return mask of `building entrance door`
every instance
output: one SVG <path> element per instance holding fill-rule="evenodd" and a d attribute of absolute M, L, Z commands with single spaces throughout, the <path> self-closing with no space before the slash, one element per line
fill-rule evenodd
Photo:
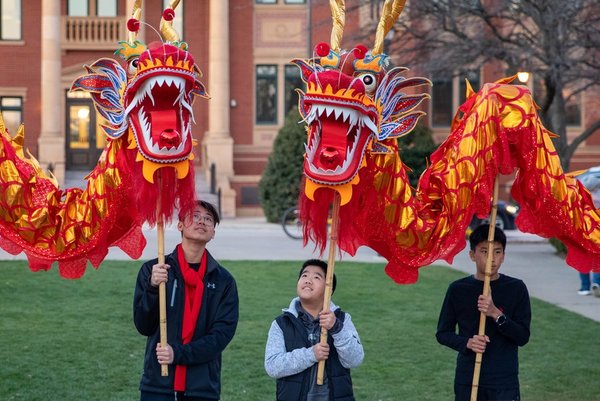
<path fill-rule="evenodd" d="M 91 98 L 81 97 L 73 98 L 68 95 L 66 103 L 66 125 L 67 129 L 66 138 L 66 170 L 90 170 L 94 168 L 106 144 L 104 135 L 102 130 L 98 124 L 95 110 Z"/>

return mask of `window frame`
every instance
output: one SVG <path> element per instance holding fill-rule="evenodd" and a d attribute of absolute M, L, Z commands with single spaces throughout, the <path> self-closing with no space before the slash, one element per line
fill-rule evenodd
<path fill-rule="evenodd" d="M 295 89 L 298 88 L 304 90 L 304 85 L 299 67 L 293 64 L 283 64 L 283 79 L 284 83 L 283 92 L 284 100 L 283 104 L 284 120 L 287 115 L 294 107 L 298 107 L 299 96 Z M 293 70 L 297 71 L 297 75 L 292 75 L 287 72 Z M 300 87 L 291 84 L 297 80 L 300 84 Z M 288 94 L 290 94 L 290 98 L 288 101 Z M 294 103 L 293 100 L 297 100 Z"/>
<path fill-rule="evenodd" d="M 106 18 L 111 18 L 118 17 L 119 15 L 119 1 L 117 0 L 113 0 L 115 8 L 115 14 L 113 15 L 108 15 L 100 16 L 98 10 L 99 12 L 99 6 L 101 2 L 105 2 L 107 0 L 96 0 L 95 5 L 95 14 L 97 17 Z"/>
<path fill-rule="evenodd" d="M 451 126 L 453 118 L 461 104 L 465 102 L 466 86 L 464 82 L 465 78 L 468 78 L 475 91 L 479 87 L 482 74 L 480 69 L 470 69 L 462 72 L 455 72 L 454 74 L 432 78 L 431 79 L 433 86 L 431 90 L 431 97 L 429 109 L 429 126 L 435 129 L 444 128 L 448 128 Z M 439 123 L 434 121 L 436 112 L 434 91 L 436 86 L 435 85 L 441 81 L 449 82 L 451 94 L 450 99 L 450 108 L 447 123 Z M 479 76 L 476 80 L 472 78 L 471 74 L 476 74 Z"/>
<path fill-rule="evenodd" d="M 86 13 L 82 15 L 73 15 L 71 14 L 70 5 L 71 1 L 75 1 L 73 0 L 67 0 L 67 6 L 66 4 L 67 10 L 67 16 L 70 17 L 80 18 L 85 17 L 90 17 L 92 8 L 90 2 L 91 4 L 91 0 L 86 0 Z"/>
<path fill-rule="evenodd" d="M 14 135 L 17 131 L 19 127 L 24 121 L 24 96 L 18 95 L 0 95 L 0 113 L 4 114 L 7 111 L 16 111 L 20 113 L 19 121 L 14 129 L 10 130 L 11 127 L 6 126 L 6 119 L 4 119 L 6 127 L 11 135 Z M 5 99 L 19 99 L 20 103 L 20 106 L 7 106 L 5 107 L 3 103 Z"/>
<path fill-rule="evenodd" d="M 256 125 L 277 125 L 279 120 L 279 107 L 278 102 L 280 89 L 278 80 L 279 74 L 279 64 L 255 64 L 255 105 L 254 120 Z M 259 79 L 266 79 L 269 78 L 274 84 L 275 92 L 273 96 L 273 108 L 274 106 L 273 120 L 258 120 L 259 104 L 259 97 L 261 94 L 259 91 Z M 259 67 L 272 67 L 274 70 L 274 74 L 259 74 Z"/>
<path fill-rule="evenodd" d="M 12 4 L 18 5 L 18 21 L 19 27 L 18 31 L 17 38 L 4 38 L 4 27 L 2 23 L 3 17 L 2 19 L 3 10 L 6 0 L 0 2 L 0 41 L 9 42 L 17 42 L 23 40 L 23 0 L 11 0 Z"/>

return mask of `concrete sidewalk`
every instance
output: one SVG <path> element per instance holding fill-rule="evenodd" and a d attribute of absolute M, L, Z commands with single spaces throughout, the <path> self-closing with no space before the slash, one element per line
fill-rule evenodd
<path fill-rule="evenodd" d="M 506 231 L 508 243 L 505 261 L 502 267 L 502 273 L 522 279 L 528 287 L 531 296 L 545 301 L 600 322 L 600 299 L 593 296 L 581 296 L 576 293 L 580 286 L 578 272 L 566 264 L 563 259 L 557 256 L 548 241 L 540 237 L 515 230 Z M 302 241 L 289 238 L 279 224 L 268 223 L 263 218 L 246 218 L 224 219 L 217 229 L 215 239 L 208 245 L 211 252 L 218 260 L 303 260 L 319 256 L 312 243 L 303 248 Z M 354 257 L 347 254 L 342 255 L 342 260 L 376 263 L 386 263 L 385 259 L 369 248 L 361 247 Z M 466 248 L 456 256 L 451 267 L 469 273 L 475 272 L 475 266 L 468 256 L 468 252 Z M 148 242 L 143 259 L 156 258 L 156 234 L 154 230 L 144 230 Z M 166 228 L 165 241 L 165 250 L 172 250 L 180 240 L 180 234 L 173 225 Z M 128 258 L 116 249 L 111 251 L 108 258 Z M 446 262 L 439 260 L 436 264 L 449 266 Z M 328 257 L 326 252 L 323 257 Z"/>
<path fill-rule="evenodd" d="M 562 258 L 555 255 L 553 247 L 544 239 L 537 236 L 512 230 L 506 232 L 508 241 L 506 257 L 501 272 L 522 279 L 528 287 L 531 296 L 543 300 L 591 319 L 600 322 L 600 298 L 578 295 L 579 279 L 577 271 L 567 265 Z M 302 260 L 320 256 L 314 249 L 314 245 L 302 246 L 302 241 L 289 238 L 279 224 L 267 223 L 264 218 L 246 218 L 224 219 L 217 228 L 215 238 L 209 245 L 210 252 L 219 260 Z M 386 263 L 385 259 L 369 248 L 361 247 L 353 258 L 346 254 L 342 255 L 342 260 L 375 263 Z M 157 254 L 156 230 L 148 228 L 143 230 L 148 243 L 140 260 L 154 259 Z M 451 267 L 472 274 L 475 268 L 466 248 L 455 257 Z M 181 235 L 173 224 L 165 228 L 165 251 L 170 252 L 180 241 Z M 129 260 L 128 256 L 116 248 L 111 248 L 106 260 Z M 15 256 L 0 251 L 0 260 L 25 259 L 22 254 Z M 443 260 L 435 263 L 448 266 Z"/>

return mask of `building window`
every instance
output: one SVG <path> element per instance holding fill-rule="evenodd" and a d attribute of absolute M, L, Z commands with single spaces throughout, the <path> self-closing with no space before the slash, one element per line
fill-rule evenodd
<path fill-rule="evenodd" d="M 581 92 L 573 94 L 572 90 L 566 87 L 563 91 L 563 95 L 565 103 L 565 122 L 568 127 L 581 127 L 582 123 L 582 94 Z M 546 87 L 542 78 L 538 78 L 534 77 L 533 86 L 533 92 L 535 101 L 540 105 L 546 94 Z"/>
<path fill-rule="evenodd" d="M 184 13 L 184 2 L 185 1 L 181 0 L 178 6 L 175 10 L 175 17 L 172 22 L 173 22 L 173 27 L 179 36 L 181 41 L 183 41 L 184 33 L 183 27 Z M 163 10 L 169 8 L 170 0 L 163 0 Z"/>
<path fill-rule="evenodd" d="M 458 109 L 466 100 L 466 84 L 465 79 L 468 79 L 473 89 L 477 91 L 480 85 L 480 74 L 478 70 L 469 70 L 467 71 L 458 73 L 455 77 L 450 76 L 434 77 L 433 82 L 431 105 L 431 127 L 450 127 L 454 115 Z"/>
<path fill-rule="evenodd" d="M 117 7 L 117 0 L 97 0 L 96 9 L 96 15 L 99 17 L 116 17 L 118 12 Z"/>
<path fill-rule="evenodd" d="M 88 0 L 68 0 L 67 7 L 67 12 L 68 16 L 73 17 L 85 17 L 89 16 L 89 4 Z"/>
<path fill-rule="evenodd" d="M 0 3 L 1 20 L 0 21 L 1 27 L 0 31 L 1 35 L 1 40 L 22 40 L 21 23 L 21 0 L 2 0 Z"/>
<path fill-rule="evenodd" d="M 13 135 L 17 132 L 18 128 L 23 121 L 23 101 L 22 97 L 7 97 L 0 97 L 0 111 L 4 120 L 5 125 L 11 135 Z"/>
<path fill-rule="evenodd" d="M 256 65 L 256 123 L 261 124 L 277 124 L 277 65 Z"/>
<path fill-rule="evenodd" d="M 277 4 L 278 2 L 278 0 L 255 0 L 255 3 L 258 4 Z M 286 4 L 305 4 L 306 2 L 306 0 L 283 0 L 283 3 Z M 279 0 L 280 2 L 282 1 L 280 0 Z"/>
<path fill-rule="evenodd" d="M 240 188 L 240 192 L 241 196 L 240 203 L 244 206 L 260 206 L 258 187 L 255 186 L 251 187 L 245 186 Z"/>
<path fill-rule="evenodd" d="M 450 126 L 452 118 L 452 77 L 439 77 L 432 80 L 433 86 L 432 85 L 431 108 L 431 126 Z"/>
<path fill-rule="evenodd" d="M 567 93 L 565 96 L 567 96 L 565 100 L 566 123 L 568 126 L 572 126 L 581 127 L 582 123 L 582 115 L 581 111 L 582 109 L 581 104 L 582 94 L 578 93 L 569 97 Z"/>
<path fill-rule="evenodd" d="M 116 17 L 118 14 L 117 0 L 68 0 L 67 7 L 67 15 L 71 17 Z"/>
<path fill-rule="evenodd" d="M 284 77 L 285 77 L 285 82 L 284 97 L 285 95 L 284 111 L 286 115 L 294 108 L 298 108 L 298 99 L 299 97 L 296 89 L 304 89 L 304 84 L 301 78 L 300 70 L 297 66 L 293 65 L 286 65 Z"/>

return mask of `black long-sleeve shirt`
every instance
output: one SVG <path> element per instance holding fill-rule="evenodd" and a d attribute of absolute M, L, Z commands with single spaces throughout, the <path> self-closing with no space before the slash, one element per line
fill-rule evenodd
<path fill-rule="evenodd" d="M 524 345 L 528 342 L 530 334 L 531 310 L 528 291 L 524 283 L 518 279 L 501 274 L 498 279 L 490 282 L 492 299 L 497 308 L 507 317 L 506 322 L 499 327 L 492 318 L 487 317 L 485 333 L 490 339 L 483 354 L 479 385 L 494 388 L 518 387 L 518 347 Z M 439 343 L 458 351 L 455 378 L 455 384 L 472 384 L 476 353 L 466 347 L 469 338 L 478 333 L 480 316 L 477 306 L 478 297 L 483 293 L 483 281 L 477 280 L 473 275 L 451 283 L 447 291 L 440 313 L 436 336 Z"/>

